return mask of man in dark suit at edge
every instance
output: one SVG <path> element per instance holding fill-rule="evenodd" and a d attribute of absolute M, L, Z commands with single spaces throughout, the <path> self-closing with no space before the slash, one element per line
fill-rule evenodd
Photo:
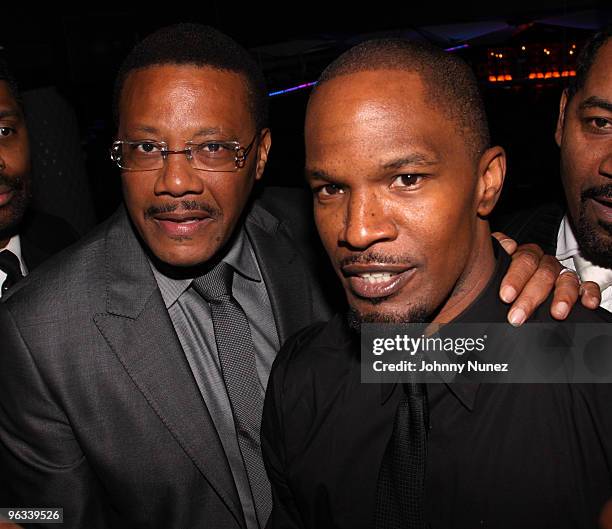
<path fill-rule="evenodd" d="M 328 318 L 328 310 L 313 273 L 307 243 L 296 237 L 309 229 L 282 221 L 270 211 L 292 211 L 294 223 L 307 222 L 308 215 L 295 214 L 299 204 L 288 191 L 274 199 L 271 208 L 251 199 L 252 188 L 262 175 L 272 140 L 266 122 L 266 94 L 262 76 L 247 52 L 226 36 L 205 26 L 186 24 L 161 29 L 137 45 L 124 62 L 116 83 L 117 136 L 111 154 L 121 169 L 125 205 L 114 216 L 51 266 L 24 281 L 0 308 L 0 465 L 4 474 L 0 489 L 0 505 L 61 506 L 64 510 L 64 527 L 263 528 L 272 504 L 260 451 L 259 428 L 265 388 L 272 361 L 282 342 L 305 325 Z M 558 272 L 545 258 L 537 271 L 540 254 L 528 247 L 526 263 L 518 259 L 509 285 L 517 292 L 529 285 L 522 306 L 528 314 L 551 287 Z M 559 299 L 575 300 L 578 290 L 562 276 Z M 527 281 L 534 272 L 546 282 Z"/>
<path fill-rule="evenodd" d="M 27 129 L 18 86 L 12 73 L 5 62 L 0 59 L 0 297 L 20 279 L 50 256 L 67 246 L 76 240 L 76 235 L 70 226 L 63 220 L 34 210 L 30 207 L 31 184 L 29 143 Z"/>

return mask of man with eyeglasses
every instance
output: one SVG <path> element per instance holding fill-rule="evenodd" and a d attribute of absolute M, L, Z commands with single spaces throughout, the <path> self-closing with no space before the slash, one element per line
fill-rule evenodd
<path fill-rule="evenodd" d="M 314 274 L 314 257 L 308 255 L 309 217 L 287 191 L 275 201 L 251 200 L 253 186 L 262 175 L 272 140 L 266 125 L 266 94 L 261 74 L 244 49 L 212 28 L 188 24 L 161 29 L 136 46 L 119 71 L 115 97 L 119 133 L 110 154 L 121 170 L 125 207 L 45 273 L 32 276 L 0 309 L 0 505 L 62 507 L 65 528 L 263 528 L 271 508 L 271 495 L 262 460 L 259 433 L 265 387 L 273 359 L 281 344 L 299 329 L 329 315 Z M 535 267 L 517 265 L 513 282 L 516 291 L 526 284 Z M 531 285 L 532 300 L 547 293 L 551 282 Z M 289 216 L 292 222 L 282 221 L 274 210 Z"/>
<path fill-rule="evenodd" d="M 64 527 L 263 528 L 271 508 L 271 495 L 261 456 L 259 432 L 265 387 L 273 358 L 284 340 L 308 323 L 327 318 L 327 307 L 306 260 L 307 244 L 298 246 L 289 228 L 259 202 L 249 201 L 255 182 L 261 178 L 271 141 L 266 121 L 267 96 L 262 75 L 248 53 L 228 37 L 208 27 L 186 24 L 161 29 L 137 45 L 121 67 L 116 84 L 115 103 L 118 132 L 110 156 L 121 169 L 125 206 L 45 275 L 35 277 L 9 301 L 0 319 L 2 388 L 0 392 L 0 506 L 63 507 Z M 283 208 L 295 208 L 290 192 L 285 194 Z M 308 231 L 308 215 L 304 215 L 301 229 Z"/>

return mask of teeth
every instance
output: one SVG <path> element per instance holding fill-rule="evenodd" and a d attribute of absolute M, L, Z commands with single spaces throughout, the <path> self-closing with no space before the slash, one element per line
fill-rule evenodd
<path fill-rule="evenodd" d="M 358 274 L 359 277 L 363 279 L 372 284 L 377 283 L 382 283 L 390 280 L 392 276 L 397 275 L 393 273 L 383 272 L 378 272 L 376 273 L 366 273 Z"/>

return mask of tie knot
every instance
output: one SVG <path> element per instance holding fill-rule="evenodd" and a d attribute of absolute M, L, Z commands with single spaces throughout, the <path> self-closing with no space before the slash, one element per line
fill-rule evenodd
<path fill-rule="evenodd" d="M 0 253 L 0 269 L 6 273 L 7 277 L 3 286 L 3 290 L 7 290 L 10 286 L 23 277 L 21 271 L 20 263 L 18 257 L 12 252 L 8 250 L 2 250 Z"/>
<path fill-rule="evenodd" d="M 204 275 L 194 280 L 193 285 L 196 291 L 207 301 L 212 301 L 220 299 L 227 296 L 231 296 L 232 292 L 233 270 L 231 266 L 224 262 L 219 262 L 214 268 Z"/>

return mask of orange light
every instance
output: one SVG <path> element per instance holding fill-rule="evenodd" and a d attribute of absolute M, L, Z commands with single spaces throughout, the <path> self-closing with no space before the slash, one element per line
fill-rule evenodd
<path fill-rule="evenodd" d="M 512 76 L 508 74 L 507 73 L 504 77 L 505 81 L 510 81 L 512 80 Z"/>
<path fill-rule="evenodd" d="M 503 58 L 503 54 L 500 53 L 499 56 L 500 59 Z"/>
<path fill-rule="evenodd" d="M 504 81 L 504 75 L 498 75 L 497 77 L 497 81 Z"/>
<path fill-rule="evenodd" d="M 550 72 L 546 72 L 544 76 L 545 79 L 548 79 L 552 77 L 552 73 Z"/>
<path fill-rule="evenodd" d="M 572 48 L 575 49 L 576 48 L 576 44 L 572 44 Z"/>
<path fill-rule="evenodd" d="M 496 82 L 497 80 L 498 79 L 494 76 L 492 75 L 488 77 L 488 80 L 491 82 Z"/>
<path fill-rule="evenodd" d="M 542 79 L 544 78 L 544 74 L 542 72 L 538 72 L 536 76 L 538 79 Z"/>
<path fill-rule="evenodd" d="M 536 74 L 534 73 L 530 73 L 528 78 L 530 79 L 534 79 L 536 78 Z"/>
<path fill-rule="evenodd" d="M 575 70 L 571 70 L 569 73 L 570 76 L 576 76 L 576 72 Z"/>
<path fill-rule="evenodd" d="M 552 74 L 552 75 L 554 78 L 558 78 L 560 77 L 560 73 L 558 71 L 554 71 Z"/>
<path fill-rule="evenodd" d="M 563 77 L 567 77 L 569 74 L 570 73 L 566 70 L 564 71 L 562 71 L 561 76 Z"/>

